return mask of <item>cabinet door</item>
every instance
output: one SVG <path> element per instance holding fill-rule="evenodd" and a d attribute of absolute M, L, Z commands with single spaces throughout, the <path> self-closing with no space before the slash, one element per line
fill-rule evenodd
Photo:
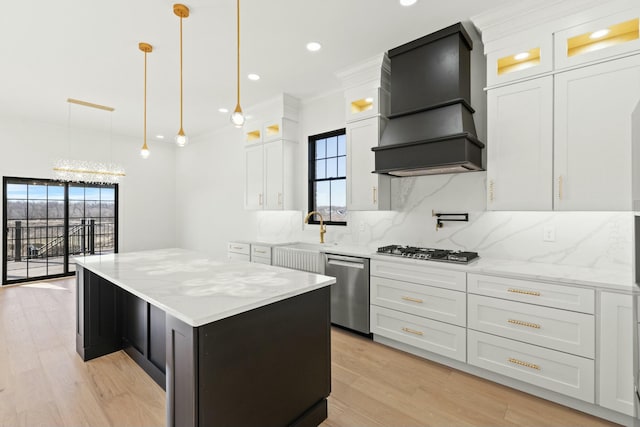
<path fill-rule="evenodd" d="M 600 303 L 600 315 L 599 404 L 604 407 L 633 416 L 634 408 L 633 365 L 632 357 L 633 353 L 633 330 L 632 307 L 632 296 L 628 295 L 602 292 Z"/>
<path fill-rule="evenodd" d="M 264 145 L 265 173 L 265 186 L 264 209 L 273 210 L 283 209 L 283 174 L 284 170 L 283 153 L 283 140 L 269 143 Z"/>
<path fill-rule="evenodd" d="M 630 57 L 557 74 L 555 79 L 554 192 L 554 209 L 559 210 L 589 210 L 610 211 L 631 209 L 631 164 L 632 114 L 640 99 L 640 54 Z"/>
<path fill-rule="evenodd" d="M 373 117 L 348 124 L 346 129 L 347 135 L 347 210 L 364 210 L 385 210 L 390 209 L 390 176 L 371 173 L 375 168 L 375 159 L 372 147 L 378 146 L 381 129 L 381 119 L 377 117 Z"/>
<path fill-rule="evenodd" d="M 263 145 L 257 145 L 245 149 L 245 209 L 263 209 L 263 180 L 264 174 L 263 151 Z"/>
<path fill-rule="evenodd" d="M 488 99 L 487 200 L 487 209 L 492 210 L 552 210 L 552 169 L 553 125 L 552 121 L 553 101 L 553 78 L 549 76 L 488 91 Z"/>

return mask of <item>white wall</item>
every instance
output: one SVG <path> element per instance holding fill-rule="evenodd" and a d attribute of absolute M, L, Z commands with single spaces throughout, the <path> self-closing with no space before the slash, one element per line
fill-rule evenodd
<path fill-rule="evenodd" d="M 124 166 L 127 175 L 119 186 L 119 252 L 176 246 L 175 199 L 176 195 L 174 149 L 170 143 L 150 143 L 151 157 L 146 161 L 140 158 L 139 153 L 143 137 L 137 138 L 112 135 L 108 132 L 99 132 L 76 129 L 69 130 L 68 126 L 60 126 L 16 118 L 0 117 L 0 171 L 1 176 L 37 178 L 54 178 L 52 169 L 54 161 L 61 158 L 116 162 Z"/>
<path fill-rule="evenodd" d="M 215 257 L 226 256 L 226 242 L 235 239 L 254 239 L 257 232 L 254 212 L 244 210 L 244 144 L 242 140 L 242 131 L 229 126 L 228 128 L 193 139 L 187 146 L 176 150 L 177 186 L 177 225 L 178 233 L 177 242 L 178 246 Z"/>

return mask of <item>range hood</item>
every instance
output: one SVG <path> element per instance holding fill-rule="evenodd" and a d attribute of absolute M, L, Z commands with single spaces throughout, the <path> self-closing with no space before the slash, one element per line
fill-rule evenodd
<path fill-rule="evenodd" d="M 475 171 L 482 170 L 482 151 L 485 145 L 477 139 L 473 116 L 474 110 L 470 104 L 470 54 L 473 42 L 460 22 L 451 26 L 388 51 L 391 66 L 390 81 L 390 111 L 389 120 L 382 134 L 379 146 L 372 148 L 375 154 L 375 173 L 399 176 L 410 176 Z"/>

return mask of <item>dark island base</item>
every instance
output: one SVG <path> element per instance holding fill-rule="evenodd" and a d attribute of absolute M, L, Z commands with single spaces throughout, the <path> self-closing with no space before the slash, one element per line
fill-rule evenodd
<path fill-rule="evenodd" d="M 160 342 L 164 344 L 166 360 L 167 426 L 316 426 L 327 418 L 327 398 L 330 392 L 330 288 L 326 287 L 198 327 L 192 327 L 170 315 L 160 316 L 157 309 L 86 269 L 78 268 L 78 309 L 77 352 L 86 360 L 124 348 L 157 381 Z M 159 324 L 163 324 L 162 339 L 158 333 Z"/>

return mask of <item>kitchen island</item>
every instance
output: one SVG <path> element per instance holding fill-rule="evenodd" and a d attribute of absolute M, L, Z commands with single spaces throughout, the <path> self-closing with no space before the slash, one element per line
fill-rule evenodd
<path fill-rule="evenodd" d="M 327 398 L 330 391 L 330 285 L 336 282 L 332 277 L 264 265 L 230 261 L 214 261 L 182 249 L 158 250 L 77 258 L 77 304 L 76 349 L 84 361 L 123 349 L 159 384 L 165 388 L 167 397 L 167 426 L 227 426 L 234 425 L 279 426 L 316 426 L 327 417 Z"/>

